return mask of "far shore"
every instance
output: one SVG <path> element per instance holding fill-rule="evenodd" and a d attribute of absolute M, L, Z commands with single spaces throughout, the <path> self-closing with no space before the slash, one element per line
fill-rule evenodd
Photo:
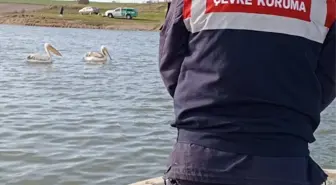
<path fill-rule="evenodd" d="M 72 3 L 62 4 L 32 4 L 10 3 L 3 3 L 0 1 L 0 24 L 14 25 L 37 26 L 51 27 L 72 28 L 104 29 L 111 30 L 127 30 L 150 31 L 158 31 L 162 24 L 165 16 L 166 4 L 161 3 L 145 4 L 131 4 L 109 3 L 91 3 L 88 5 L 81 5 Z M 104 17 L 101 15 L 80 15 L 77 11 L 85 6 L 94 6 L 100 8 L 100 14 L 104 13 L 107 9 L 113 9 L 119 7 L 133 7 L 138 9 L 139 13 L 139 17 L 134 18 L 131 20 L 123 19 L 119 18 L 119 19 Z M 61 6 L 64 6 L 64 15 L 60 17 L 59 12 Z"/>

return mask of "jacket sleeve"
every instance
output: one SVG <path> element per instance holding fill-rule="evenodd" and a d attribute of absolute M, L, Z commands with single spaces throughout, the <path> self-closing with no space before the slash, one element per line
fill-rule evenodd
<path fill-rule="evenodd" d="M 168 91 L 171 97 L 174 97 L 174 93 L 176 88 L 178 79 L 180 72 L 181 66 L 185 56 L 188 50 L 188 46 L 189 32 L 186 27 L 183 20 L 183 0 L 174 0 L 170 5 L 165 21 L 160 32 L 159 51 L 159 68 L 160 74 L 164 84 Z"/>
<path fill-rule="evenodd" d="M 335 99 L 336 78 L 335 74 L 336 68 L 336 52 L 335 54 L 336 48 L 336 23 L 334 22 L 330 29 L 324 42 L 322 48 L 321 53 L 316 71 L 316 74 L 321 86 L 322 100 L 321 98 L 320 109 L 321 113 L 325 108 L 327 108 L 331 102 Z"/>

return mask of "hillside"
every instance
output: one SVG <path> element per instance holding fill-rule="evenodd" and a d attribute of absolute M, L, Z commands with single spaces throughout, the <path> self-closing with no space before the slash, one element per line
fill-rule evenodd
<path fill-rule="evenodd" d="M 34 26 L 66 27 L 77 28 L 113 29 L 132 30 L 157 30 L 163 22 L 167 5 L 164 3 L 140 4 L 109 3 L 91 3 L 86 6 L 92 6 L 100 9 L 100 14 L 103 14 L 106 10 L 110 10 L 119 7 L 129 7 L 136 8 L 140 15 L 130 20 L 121 18 L 113 18 L 103 17 L 100 15 L 82 15 L 77 12 L 87 5 L 80 5 L 75 2 L 65 2 L 45 0 L 0 0 L 0 13 L 3 17 L 0 17 L 0 24 L 14 24 Z M 59 17 L 59 12 L 62 5 L 64 8 L 64 15 Z M 7 8 L 1 8 L 1 6 L 5 7 Z"/>

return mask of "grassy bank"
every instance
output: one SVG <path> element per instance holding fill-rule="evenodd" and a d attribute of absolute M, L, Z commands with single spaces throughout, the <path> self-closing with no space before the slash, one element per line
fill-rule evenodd
<path fill-rule="evenodd" d="M 57 3 L 58 1 L 42 0 L 0 0 L 0 3 L 15 3 L 30 4 L 49 4 L 51 2 L 55 2 Z"/>
<path fill-rule="evenodd" d="M 158 30 L 164 20 L 165 12 L 167 5 L 164 3 L 142 4 L 107 3 L 91 3 L 88 5 L 80 5 L 75 2 L 67 2 L 44 0 L 0 0 L 0 3 L 9 3 L 13 6 L 18 6 L 22 7 L 14 12 L 2 14 L 5 16 L 0 18 L 0 23 L 5 24 L 15 24 L 37 26 L 63 27 L 82 28 L 111 29 L 134 30 Z M 100 8 L 100 13 L 104 13 L 105 11 L 119 7 L 129 7 L 138 8 L 139 16 L 131 20 L 103 17 L 99 15 L 80 15 L 77 11 L 85 6 L 94 6 Z M 41 5 L 40 9 L 32 11 L 26 11 L 22 3 L 32 5 Z M 61 6 L 64 6 L 64 16 L 60 18 L 59 13 Z"/>

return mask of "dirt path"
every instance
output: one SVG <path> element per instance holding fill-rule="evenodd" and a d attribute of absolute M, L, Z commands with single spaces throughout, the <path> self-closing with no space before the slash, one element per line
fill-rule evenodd
<path fill-rule="evenodd" d="M 22 11 L 24 9 L 26 11 L 31 11 L 41 9 L 45 7 L 42 5 L 37 5 L 21 4 L 12 4 L 4 3 L 0 3 L 0 14 L 13 12 L 17 11 L 18 12 Z"/>

